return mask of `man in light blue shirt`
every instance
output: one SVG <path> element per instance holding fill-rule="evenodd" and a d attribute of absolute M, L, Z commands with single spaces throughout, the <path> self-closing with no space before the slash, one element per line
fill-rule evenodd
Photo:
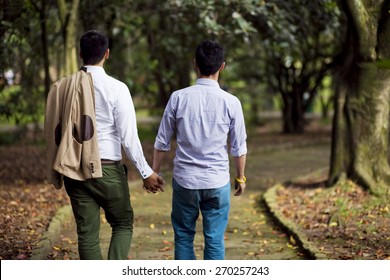
<path fill-rule="evenodd" d="M 175 234 L 175 259 L 195 259 L 193 244 L 194 240 L 196 223 L 200 210 L 203 218 L 203 232 L 205 239 L 204 259 L 224 259 L 225 252 L 224 245 L 224 233 L 227 227 L 230 204 L 230 180 L 228 150 L 228 138 L 230 142 L 230 152 L 234 159 L 236 171 L 235 187 L 237 196 L 243 192 L 246 186 L 246 179 L 244 174 L 247 150 L 246 143 L 247 136 L 241 104 L 238 98 L 221 89 L 218 82 L 219 74 L 224 68 L 224 50 L 219 44 L 213 41 L 206 40 L 197 47 L 196 51 L 195 66 L 198 76 L 195 85 L 177 91 L 173 93 L 165 109 L 156 139 L 153 164 L 153 168 L 156 173 L 160 173 L 160 166 L 165 152 L 170 150 L 172 136 L 176 133 L 177 143 L 176 155 L 174 159 L 173 181 L 172 222 Z"/>

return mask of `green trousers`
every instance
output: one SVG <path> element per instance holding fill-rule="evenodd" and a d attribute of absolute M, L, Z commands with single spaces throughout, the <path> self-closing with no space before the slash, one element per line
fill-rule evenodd
<path fill-rule="evenodd" d="M 123 164 L 103 165 L 103 177 L 98 179 L 92 179 L 84 181 L 79 181 L 68 178 L 65 178 L 65 188 L 70 198 L 73 212 L 77 226 L 78 242 L 78 247 L 80 259 L 95 260 L 103 259 L 101 251 L 99 235 L 100 231 L 100 207 L 104 210 L 106 218 L 112 229 L 111 239 L 107 258 L 114 260 L 127 259 L 133 232 L 133 211 L 130 201 L 130 197 L 126 173 Z"/>

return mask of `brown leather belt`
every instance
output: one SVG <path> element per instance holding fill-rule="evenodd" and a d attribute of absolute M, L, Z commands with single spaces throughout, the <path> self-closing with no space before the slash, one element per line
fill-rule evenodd
<path fill-rule="evenodd" d="M 101 159 L 101 164 L 104 165 L 116 165 L 120 163 L 120 161 L 117 161 L 105 159 Z"/>

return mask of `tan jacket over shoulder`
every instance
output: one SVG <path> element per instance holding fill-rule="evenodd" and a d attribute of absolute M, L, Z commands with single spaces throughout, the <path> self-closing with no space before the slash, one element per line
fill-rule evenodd
<path fill-rule="evenodd" d="M 48 183 L 52 184 L 59 190 L 63 185 L 63 176 L 82 181 L 93 178 L 98 178 L 102 177 L 102 171 L 96 129 L 95 104 L 93 82 L 90 74 L 80 70 L 73 75 L 63 78 L 52 85 L 47 100 L 44 125 L 46 141 L 47 165 L 47 177 Z"/>

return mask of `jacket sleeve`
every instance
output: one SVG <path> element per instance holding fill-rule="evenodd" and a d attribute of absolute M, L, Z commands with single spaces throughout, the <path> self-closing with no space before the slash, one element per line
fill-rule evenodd
<path fill-rule="evenodd" d="M 59 94 L 58 95 L 60 81 L 53 84 L 48 94 L 45 111 L 44 129 L 46 144 L 46 162 L 47 182 L 54 185 L 59 190 L 62 186 L 63 177 L 56 171 L 53 168 L 58 148 L 59 143 L 61 139 L 60 105 Z"/>
<path fill-rule="evenodd" d="M 78 110 L 74 110 L 73 114 L 78 116 L 74 120 L 74 124 L 79 133 L 79 143 L 82 143 L 81 165 L 84 179 L 96 178 L 100 178 L 103 176 L 98 143 L 96 124 L 96 122 L 94 92 L 93 81 L 91 75 L 80 71 L 81 77 L 79 93 L 80 94 Z"/>

